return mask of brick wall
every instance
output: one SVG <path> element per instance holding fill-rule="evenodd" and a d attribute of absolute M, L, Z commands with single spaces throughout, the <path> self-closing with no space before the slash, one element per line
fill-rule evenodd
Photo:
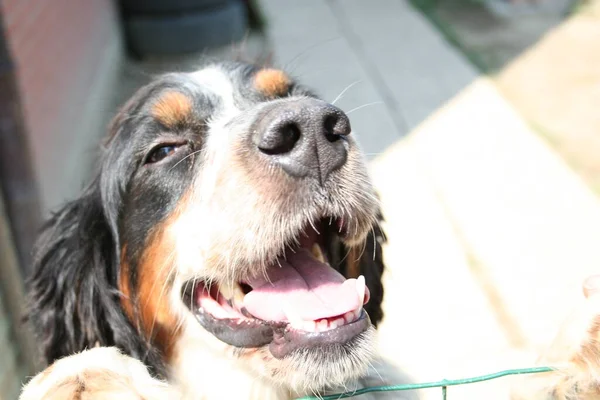
<path fill-rule="evenodd" d="M 82 147 L 89 147 L 86 141 L 82 145 L 82 138 L 90 134 L 90 124 L 84 119 L 89 118 L 87 109 L 90 104 L 99 104 L 97 82 L 106 78 L 107 69 L 116 69 L 117 65 L 106 65 L 106 60 L 115 56 L 106 54 L 118 52 L 120 37 L 115 7 L 111 0 L 0 0 L 3 11 L 7 38 L 17 70 L 28 131 L 42 193 L 43 203 L 46 207 L 53 207 L 64 199 L 60 194 L 79 184 L 80 175 L 72 173 L 73 162 L 69 162 Z"/>

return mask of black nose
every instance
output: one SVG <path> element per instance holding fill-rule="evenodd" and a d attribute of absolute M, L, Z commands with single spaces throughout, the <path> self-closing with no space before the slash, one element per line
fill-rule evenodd
<path fill-rule="evenodd" d="M 313 176 L 323 183 L 331 172 L 341 167 L 346 161 L 348 144 L 344 137 L 351 133 L 349 118 L 340 109 L 324 102 L 314 99 L 300 99 L 276 104 L 258 119 L 254 129 L 254 143 L 261 152 L 272 157 L 273 161 L 277 163 L 290 175 L 297 177 Z"/>

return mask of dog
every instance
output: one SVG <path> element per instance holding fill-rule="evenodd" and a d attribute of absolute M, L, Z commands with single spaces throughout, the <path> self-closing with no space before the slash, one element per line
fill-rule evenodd
<path fill-rule="evenodd" d="M 102 147 L 98 171 L 80 197 L 56 212 L 44 226 L 34 252 L 34 272 L 29 282 L 29 319 L 49 367 L 33 378 L 22 390 L 21 400 L 56 399 L 286 399 L 360 387 L 402 383 L 406 378 L 385 364 L 371 365 L 375 359 L 374 328 L 382 319 L 384 261 L 381 246 L 386 242 L 378 201 L 362 154 L 352 134 L 348 117 L 339 109 L 323 101 L 280 69 L 235 62 L 209 64 L 194 72 L 163 75 L 138 91 L 115 116 Z M 539 364 L 560 366 L 556 372 L 526 378 L 513 393 L 513 399 L 599 399 L 600 349 L 600 294 L 588 299 Z M 395 391 L 386 397 L 413 399 L 415 394 Z"/>
<path fill-rule="evenodd" d="M 383 233 L 377 195 L 368 176 L 365 159 L 353 136 L 348 116 L 338 108 L 327 103 L 279 69 L 238 62 L 214 62 L 194 72 L 165 74 L 137 91 L 112 121 L 102 146 L 98 171 L 81 195 L 54 213 L 44 226 L 34 252 L 34 272 L 29 282 L 29 319 L 49 368 L 28 383 L 20 398 L 93 398 L 286 399 L 321 393 L 332 387 L 345 387 L 365 374 L 374 358 L 374 328 L 382 318 Z"/>

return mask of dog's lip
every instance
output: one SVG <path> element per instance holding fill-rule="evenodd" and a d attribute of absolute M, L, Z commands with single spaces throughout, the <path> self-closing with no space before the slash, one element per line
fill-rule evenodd
<path fill-rule="evenodd" d="M 358 319 L 352 322 L 330 330 L 322 332 L 308 332 L 295 329 L 288 326 L 273 329 L 273 339 L 269 345 L 269 349 L 272 355 L 277 359 L 281 359 L 297 350 L 308 350 L 334 344 L 343 344 L 348 342 L 355 337 L 369 329 L 371 323 L 367 313 L 363 309 Z"/>
<path fill-rule="evenodd" d="M 219 319 L 214 317 L 200 308 L 193 313 L 199 323 L 209 332 L 224 343 L 240 348 L 259 348 L 267 345 L 270 352 L 276 359 L 282 359 L 298 350 L 308 350 L 338 344 L 344 344 L 369 329 L 371 323 L 367 313 L 363 309 L 358 319 L 352 322 L 327 331 L 319 332 L 309 332 L 292 328 L 288 323 L 280 322 L 269 322 L 256 319 Z"/>
<path fill-rule="evenodd" d="M 254 348 L 261 347 L 270 343 L 273 339 L 273 331 L 277 327 L 264 321 L 256 319 L 219 319 L 206 312 L 201 307 L 192 312 L 200 324 L 209 332 L 222 341 L 233 346 L 243 348 Z"/>

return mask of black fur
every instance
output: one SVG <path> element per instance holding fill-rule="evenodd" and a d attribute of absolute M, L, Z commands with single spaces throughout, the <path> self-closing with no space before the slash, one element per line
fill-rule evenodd
<path fill-rule="evenodd" d="M 364 307 L 375 327 L 380 323 L 384 316 L 382 306 L 384 291 L 382 277 L 385 267 L 383 257 L 383 251 L 382 247 L 385 243 L 387 239 L 384 232 L 379 224 L 374 225 L 365 242 L 364 248 L 360 249 L 360 257 L 358 261 L 358 268 L 359 274 L 364 276 L 366 285 L 369 289 L 371 296 L 369 301 Z M 353 263 L 351 251 L 339 239 L 337 235 L 326 232 L 326 243 L 329 243 L 327 250 L 327 257 L 331 266 L 335 268 L 348 278 L 349 274 L 349 266 Z M 383 217 L 379 215 L 379 222 L 383 222 Z"/>
<path fill-rule="evenodd" d="M 116 284 L 118 267 L 115 263 L 115 241 L 103 214 L 97 180 L 85 192 L 81 198 L 66 205 L 45 224 L 35 252 L 34 272 L 29 282 L 29 319 L 32 323 L 47 362 L 96 346 L 116 346 L 125 352 L 143 361 L 157 374 L 163 373 L 163 365 L 159 354 L 146 342 L 142 340 L 123 312 Z"/>
<path fill-rule="evenodd" d="M 382 306 L 384 295 L 384 290 L 382 277 L 385 267 L 383 257 L 383 251 L 382 246 L 387 240 L 385 234 L 379 225 L 375 225 L 366 240 L 365 249 L 360 259 L 359 268 L 361 274 L 365 276 L 365 281 L 371 295 L 369 302 L 364 307 L 370 317 L 373 324 L 377 327 L 384 317 Z"/>

